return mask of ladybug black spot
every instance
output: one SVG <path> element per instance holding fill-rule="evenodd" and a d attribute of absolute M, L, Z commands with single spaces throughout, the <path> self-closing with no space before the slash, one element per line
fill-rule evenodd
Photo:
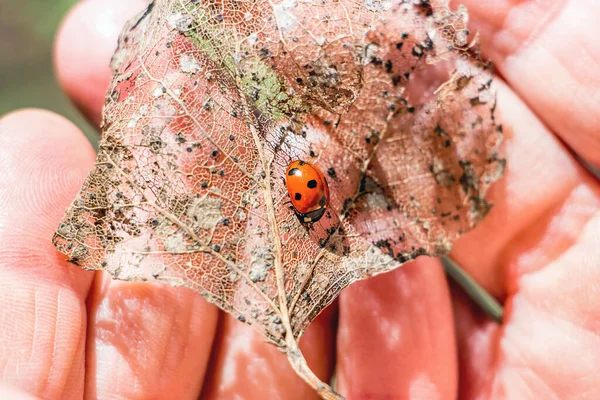
<path fill-rule="evenodd" d="M 317 181 L 313 179 L 314 180 L 310 180 L 307 184 L 307 187 L 311 189 L 313 189 L 317 187 Z"/>
<path fill-rule="evenodd" d="M 295 197 L 294 195 L 295 200 L 299 201 L 300 200 L 302 199 L 302 195 L 299 193 L 295 193 Z"/>
<path fill-rule="evenodd" d="M 327 201 L 326 197 L 322 197 L 319 201 L 319 205 L 320 207 L 324 207 L 326 205 Z"/>
<path fill-rule="evenodd" d="M 289 177 L 290 176 L 292 176 L 296 175 L 299 171 L 299 169 L 298 168 L 294 168 L 292 169 L 288 172 Z"/>

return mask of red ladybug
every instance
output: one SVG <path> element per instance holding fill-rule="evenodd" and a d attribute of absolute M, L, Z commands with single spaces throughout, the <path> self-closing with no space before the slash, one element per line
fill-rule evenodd
<path fill-rule="evenodd" d="M 315 165 L 302 161 L 298 160 L 293 162 L 287 167 L 286 174 L 286 186 L 293 206 L 297 214 L 303 222 L 307 223 L 312 222 L 316 222 L 323 216 L 325 211 L 329 204 L 329 190 L 326 179 L 321 171 Z"/>

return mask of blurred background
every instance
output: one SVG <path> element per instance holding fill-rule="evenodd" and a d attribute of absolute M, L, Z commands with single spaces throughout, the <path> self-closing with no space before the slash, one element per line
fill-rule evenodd
<path fill-rule="evenodd" d="M 94 128 L 89 125 L 59 87 L 54 75 L 52 55 L 54 37 L 61 20 L 68 11 L 79 0 L 0 0 L 0 116 L 19 108 L 28 107 L 44 108 L 65 116 L 80 127 L 91 141 L 95 143 Z"/>

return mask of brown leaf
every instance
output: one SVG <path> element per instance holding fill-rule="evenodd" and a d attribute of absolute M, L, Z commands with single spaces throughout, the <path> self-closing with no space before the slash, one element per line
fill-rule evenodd
<path fill-rule="evenodd" d="M 484 198 L 490 184 L 502 175 L 504 163 L 496 154 L 503 134 L 494 120 L 495 98 L 490 67 L 479 59 L 477 44 L 467 42 L 466 10 L 451 13 L 444 1 L 336 0 L 308 1 L 156 0 L 146 12 L 126 26 L 112 62 L 114 77 L 106 98 L 102 139 L 96 164 L 58 229 L 53 242 L 83 269 L 102 269 L 123 280 L 152 280 L 190 287 L 243 322 L 253 325 L 286 353 L 295 369 L 327 399 L 338 396 L 309 371 L 296 343 L 307 326 L 348 284 L 392 269 L 420 255 L 444 255 L 455 239 L 478 223 L 491 207 Z M 298 159 L 313 162 L 327 175 L 332 199 L 326 215 L 316 224 L 302 224 L 291 209 L 284 182 L 287 164 Z"/>

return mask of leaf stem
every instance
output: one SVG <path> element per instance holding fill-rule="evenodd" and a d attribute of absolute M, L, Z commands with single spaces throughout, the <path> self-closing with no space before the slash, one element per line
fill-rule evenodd
<path fill-rule="evenodd" d="M 453 260 L 448 257 L 443 257 L 441 260 L 445 271 L 466 293 L 491 319 L 498 323 L 502 323 L 503 313 L 503 307 L 498 301 L 483 288 L 463 269 Z"/>
<path fill-rule="evenodd" d="M 287 348 L 286 348 L 288 360 L 297 374 L 303 378 L 307 384 L 313 388 L 323 400 L 344 400 L 344 397 L 335 392 L 333 388 L 320 380 L 308 366 L 306 361 L 299 349 L 295 339 L 291 337 L 291 340 L 287 340 Z"/>
<path fill-rule="evenodd" d="M 284 351 L 290 363 L 299 376 L 320 395 L 320 397 L 326 400 L 344 400 L 344 398 L 338 394 L 328 385 L 322 382 L 309 367 L 298 346 L 297 340 L 294 334 L 291 324 L 291 315 L 288 310 L 287 300 L 287 294 L 285 288 L 285 274 L 283 258 L 283 249 L 277 223 L 276 213 L 271 190 L 271 162 L 267 162 L 263 147 L 258 130 L 254 123 L 250 109 L 247 105 L 244 109 L 248 123 L 248 126 L 252 134 L 265 175 L 264 196 L 265 207 L 270 225 L 273 243 L 274 259 L 274 266 L 276 274 L 277 288 L 282 323 L 286 330 Z M 237 84 L 241 88 L 238 76 Z M 243 93 L 240 93 L 241 97 L 245 98 Z"/>

